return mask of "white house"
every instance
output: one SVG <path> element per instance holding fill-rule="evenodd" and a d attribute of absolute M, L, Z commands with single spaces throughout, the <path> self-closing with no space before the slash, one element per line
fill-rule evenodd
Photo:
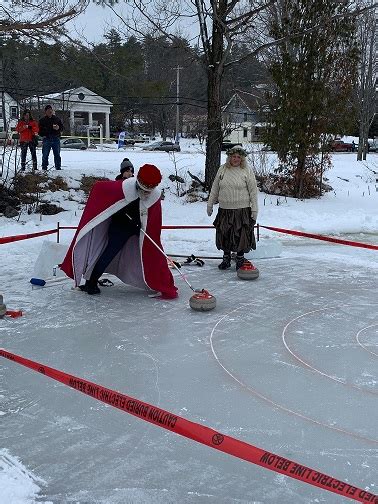
<path fill-rule="evenodd" d="M 264 127 L 260 121 L 260 112 L 263 101 L 263 94 L 257 89 L 252 93 L 239 91 L 233 94 L 229 101 L 222 108 L 222 117 L 223 127 L 225 134 L 225 139 L 240 143 L 248 143 L 260 140 L 261 129 Z"/>
<path fill-rule="evenodd" d="M 60 114 L 64 120 L 66 117 L 69 122 L 70 132 L 71 135 L 82 134 L 86 132 L 87 127 L 103 126 L 104 134 L 105 138 L 110 139 L 110 115 L 112 103 L 84 86 L 80 87 L 42 96 L 35 96 L 25 99 L 25 105 L 32 109 L 37 109 L 43 116 L 43 110 L 46 104 L 51 104 L 59 116 Z"/>
<path fill-rule="evenodd" d="M 2 96 L 0 93 L 0 131 L 15 129 L 19 118 L 19 105 L 17 101 L 11 97 L 8 93 L 4 92 L 5 117 L 5 123 L 4 125 L 3 108 L 2 100 Z"/>

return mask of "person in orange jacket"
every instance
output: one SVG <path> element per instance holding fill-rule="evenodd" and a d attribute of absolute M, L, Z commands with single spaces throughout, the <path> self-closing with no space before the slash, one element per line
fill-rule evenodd
<path fill-rule="evenodd" d="M 21 119 L 17 122 L 16 131 L 20 134 L 21 162 L 21 170 L 25 172 L 27 151 L 29 147 L 32 159 L 33 170 L 37 170 L 37 165 L 36 148 L 38 141 L 38 135 L 39 129 L 38 122 L 33 119 L 30 110 L 26 109 L 23 113 Z"/>

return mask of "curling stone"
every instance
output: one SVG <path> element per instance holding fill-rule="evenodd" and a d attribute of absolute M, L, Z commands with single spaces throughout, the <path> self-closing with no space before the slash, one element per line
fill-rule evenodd
<path fill-rule="evenodd" d="M 246 260 L 242 266 L 237 270 L 237 274 L 238 278 L 245 280 L 253 280 L 258 278 L 259 276 L 259 271 L 250 261 Z"/>
<path fill-rule="evenodd" d="M 216 307 L 216 298 L 207 291 L 203 289 L 201 292 L 196 293 L 190 298 L 189 302 L 190 308 L 196 311 L 210 311 Z"/>
<path fill-rule="evenodd" d="M 6 307 L 4 303 L 3 302 L 3 297 L 4 296 L 0 295 L 0 318 L 3 318 L 5 316 L 6 312 Z"/>

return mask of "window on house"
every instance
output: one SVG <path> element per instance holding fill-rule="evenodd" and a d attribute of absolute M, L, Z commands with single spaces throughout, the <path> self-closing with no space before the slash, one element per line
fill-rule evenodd
<path fill-rule="evenodd" d="M 244 113 L 244 122 L 247 122 L 248 120 L 248 114 L 246 113 Z"/>
<path fill-rule="evenodd" d="M 254 134 L 257 138 L 260 134 L 260 131 L 259 127 L 255 127 Z"/>
<path fill-rule="evenodd" d="M 10 106 L 10 115 L 12 119 L 18 117 L 18 108 L 16 106 L 12 106 L 11 108 Z"/>
<path fill-rule="evenodd" d="M 243 128 L 243 138 L 247 138 L 248 136 L 248 130 L 247 128 Z"/>

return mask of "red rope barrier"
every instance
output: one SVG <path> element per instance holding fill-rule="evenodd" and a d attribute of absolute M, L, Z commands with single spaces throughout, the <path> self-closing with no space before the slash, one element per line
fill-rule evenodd
<path fill-rule="evenodd" d="M 57 233 L 57 229 L 53 229 L 55 230 L 49 230 L 41 232 L 25 234 L 21 235 L 11 236 L 0 238 L 0 244 L 4 244 L 12 242 L 19 241 L 46 235 Z"/>
<path fill-rule="evenodd" d="M 334 238 L 322 235 L 320 235 L 270 226 L 264 226 L 259 224 L 256 227 L 259 234 L 259 228 L 262 228 L 285 234 L 288 234 L 301 237 L 305 237 L 318 240 L 344 245 L 374 250 L 378 250 L 378 246 L 359 242 Z M 57 229 L 36 233 L 13 236 L 0 238 L 0 244 L 3 244 L 55 233 L 59 236 L 59 230 L 73 230 L 77 229 L 77 226 L 60 226 L 58 222 Z M 175 225 L 163 225 L 161 229 L 214 229 L 214 226 L 199 226 L 181 225 L 183 226 Z"/>
<path fill-rule="evenodd" d="M 306 237 L 313 239 L 335 243 L 350 246 L 364 248 L 374 250 L 378 250 L 378 246 L 357 242 L 347 240 L 343 240 L 326 236 L 314 234 L 292 230 L 287 229 L 268 226 L 258 225 L 262 228 L 275 231 L 280 233 L 289 234 L 297 236 Z"/>

